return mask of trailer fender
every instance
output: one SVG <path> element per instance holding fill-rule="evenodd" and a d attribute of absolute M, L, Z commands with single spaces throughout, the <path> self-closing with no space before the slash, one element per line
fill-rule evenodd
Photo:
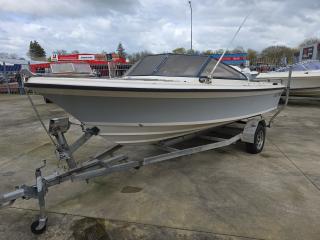
<path fill-rule="evenodd" d="M 261 118 L 257 119 L 250 119 L 246 124 L 243 130 L 243 132 L 241 136 L 241 141 L 247 143 L 254 143 L 256 130 L 259 124 L 262 124 L 264 128 L 265 126 L 266 128 L 266 123 L 264 119 L 260 119 Z"/>

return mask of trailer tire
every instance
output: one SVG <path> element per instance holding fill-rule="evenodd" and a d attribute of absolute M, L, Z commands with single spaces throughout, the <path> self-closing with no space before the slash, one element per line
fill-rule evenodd
<path fill-rule="evenodd" d="M 31 225 L 31 232 L 34 234 L 38 235 L 44 233 L 46 230 L 47 222 L 41 229 L 37 229 L 37 228 L 39 224 L 39 220 L 34 221 Z"/>
<path fill-rule="evenodd" d="M 255 132 L 254 139 L 254 143 L 246 143 L 246 149 L 248 153 L 255 154 L 260 153 L 263 149 L 265 143 L 266 129 L 266 125 L 261 122 L 260 122 L 257 127 Z"/>

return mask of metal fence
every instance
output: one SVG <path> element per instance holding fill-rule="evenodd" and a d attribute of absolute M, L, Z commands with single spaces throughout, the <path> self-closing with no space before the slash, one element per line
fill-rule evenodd
<path fill-rule="evenodd" d="M 96 64 L 91 64 L 91 68 L 96 72 L 98 76 L 103 77 L 108 77 L 110 78 L 119 77 L 123 76 L 128 69 L 133 65 L 131 64 L 126 64 L 114 63 L 110 62 L 107 64 L 100 64 L 94 65 Z"/>
<path fill-rule="evenodd" d="M 264 57 L 260 58 L 250 59 L 250 69 L 255 71 L 262 72 L 266 72 L 273 71 L 281 67 L 284 67 L 288 65 L 288 64 L 292 64 L 298 62 L 298 58 L 292 57 L 294 58 L 284 58 L 286 57 L 280 58 L 273 58 Z"/>
<path fill-rule="evenodd" d="M 15 93 L 13 94 L 19 93 L 23 94 L 24 92 L 22 84 L 20 75 L 21 65 L 19 64 L 9 64 L 5 62 L 3 62 L 0 66 L 0 93 L 9 93 L 7 94 Z"/>
<path fill-rule="evenodd" d="M 21 65 L 10 65 L 3 62 L 0 66 L 0 94 L 24 94 L 24 90 L 20 75 Z M 123 76 L 126 72 L 132 65 L 132 64 L 113 63 L 111 62 L 107 64 L 92 64 L 91 66 L 92 70 L 96 72 L 98 77 L 105 78 L 115 78 Z M 36 73 L 46 73 L 45 69 L 41 69 Z M 28 65 L 24 66 L 28 68 Z"/>
<path fill-rule="evenodd" d="M 130 68 L 133 65 L 131 64 L 117 64 L 111 63 L 109 64 L 110 68 L 109 66 L 110 72 L 109 70 L 110 74 L 109 77 L 120 77 L 124 75 Z"/>

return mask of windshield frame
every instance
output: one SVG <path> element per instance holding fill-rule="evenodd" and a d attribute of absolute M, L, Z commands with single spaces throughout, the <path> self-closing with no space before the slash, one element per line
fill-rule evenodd
<path fill-rule="evenodd" d="M 199 68 L 195 71 L 196 73 L 195 75 L 171 76 L 169 77 L 182 77 L 199 78 L 208 77 L 202 75 L 203 72 L 206 68 L 209 63 L 213 60 L 217 61 L 218 60 L 209 55 L 197 55 L 187 54 L 189 55 L 183 54 L 177 54 L 168 53 L 164 54 L 158 54 L 148 55 L 144 57 L 134 64 L 127 72 L 124 76 L 127 77 L 148 76 L 155 76 L 164 77 L 167 75 L 163 75 L 157 74 L 157 73 L 170 57 L 171 56 L 177 56 L 192 57 L 192 56 L 204 58 L 205 59 Z M 129 74 L 132 72 L 141 65 L 141 64 L 146 57 L 155 56 L 160 56 L 162 55 L 164 56 L 161 62 L 155 66 L 152 72 L 152 74 L 134 74 L 136 75 Z M 246 80 L 248 79 L 246 75 L 241 72 L 222 62 L 218 63 L 224 65 L 224 67 L 230 68 L 231 70 L 236 72 L 243 76 L 243 78 L 238 77 L 240 78 L 234 77 L 236 78 L 214 76 L 211 78 L 216 79 L 223 79 L 242 80 Z"/>
<path fill-rule="evenodd" d="M 218 68 L 220 64 L 227 68 L 231 69 L 231 70 L 236 72 L 243 76 L 243 79 L 241 78 L 222 77 L 220 76 L 215 77 L 214 74 L 214 72 L 212 78 L 215 79 L 223 79 L 240 80 L 248 80 L 248 77 L 242 72 L 241 72 L 238 70 L 226 64 L 225 64 L 221 61 L 218 66 Z M 201 74 L 197 77 L 208 77 L 206 76 L 201 75 L 209 63 L 210 63 L 211 59 L 216 60 L 214 61 L 219 61 L 216 58 L 209 56 L 208 62 L 207 63 L 199 74 Z"/>

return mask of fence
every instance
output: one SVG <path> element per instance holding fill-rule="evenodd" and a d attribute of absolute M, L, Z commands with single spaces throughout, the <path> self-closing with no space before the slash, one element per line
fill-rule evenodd
<path fill-rule="evenodd" d="M 282 57 L 275 57 L 273 58 L 264 57 L 260 58 L 250 59 L 250 69 L 256 71 L 260 72 L 264 72 L 273 71 L 281 67 L 284 67 L 288 65 L 288 64 L 292 64 L 298 62 L 298 58 L 294 57 L 290 58 Z"/>
<path fill-rule="evenodd" d="M 124 75 L 130 68 L 133 65 L 131 64 L 119 64 L 109 63 L 109 67 L 110 73 L 109 77 L 120 77 Z"/>
<path fill-rule="evenodd" d="M 24 94 L 24 90 L 22 85 L 20 73 L 21 65 L 6 65 L 4 62 L 3 65 L 0 65 L 0 94 L 6 94 L 4 93 L 13 94 Z M 107 64 L 92 64 L 90 65 L 93 71 L 95 71 L 99 77 L 115 78 L 123 76 L 128 69 L 133 65 L 131 64 L 113 63 L 111 62 Z M 46 67 L 41 68 L 37 69 L 36 73 L 46 73 Z"/>
<path fill-rule="evenodd" d="M 17 82 L 13 82 L 11 83 L 4 83 L 0 84 L 0 94 L 6 94 L 4 93 L 13 94 L 18 94 L 19 92 L 19 86 Z"/>
<path fill-rule="evenodd" d="M 128 64 L 116 63 L 109 62 L 108 64 L 92 64 L 90 65 L 93 70 L 101 77 L 108 77 L 110 78 L 119 77 L 123 76 L 128 69 L 132 66 L 132 64 Z"/>
<path fill-rule="evenodd" d="M 0 93 L 9 93 L 7 94 L 14 93 L 23 93 L 23 91 L 22 86 L 19 87 L 19 83 L 20 81 L 20 85 L 22 84 L 21 81 L 20 72 L 21 68 L 21 64 L 6 64 L 6 62 L 3 62 L 0 66 Z"/>

